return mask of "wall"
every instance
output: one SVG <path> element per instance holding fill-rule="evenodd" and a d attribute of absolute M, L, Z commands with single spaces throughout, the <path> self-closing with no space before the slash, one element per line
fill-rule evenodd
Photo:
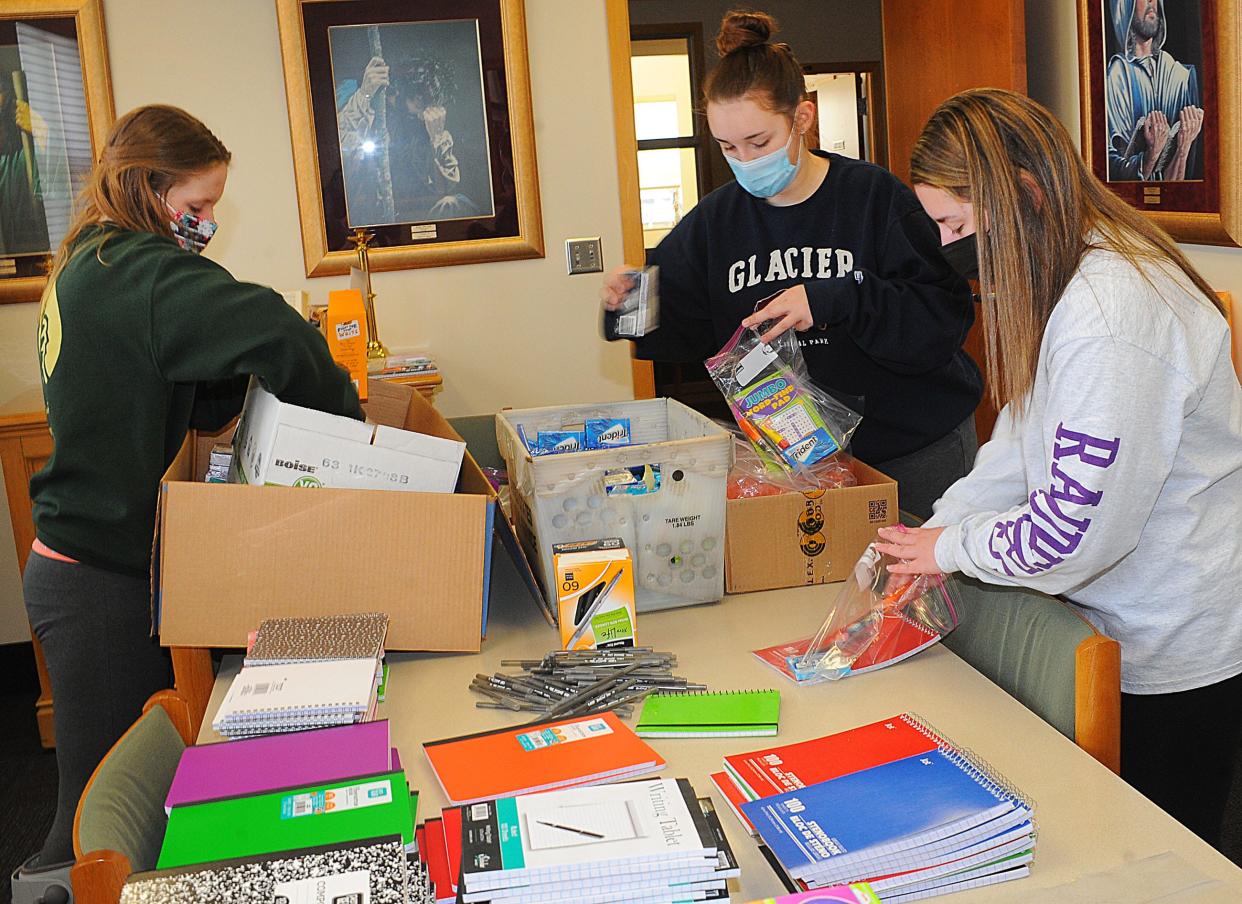
<path fill-rule="evenodd" d="M 719 61 L 715 48 L 715 37 L 724 14 L 735 8 L 759 8 L 774 16 L 783 27 L 775 40 L 789 42 L 801 64 L 808 65 L 863 61 L 883 61 L 883 45 L 880 0 L 765 0 L 751 4 L 730 0 L 629 0 L 631 24 L 698 23 L 702 26 L 704 75 Z M 711 186 L 717 186 L 733 179 L 721 154 L 713 146 L 710 158 Z"/>
<path fill-rule="evenodd" d="M 857 159 L 861 156 L 859 140 L 858 92 L 855 73 L 834 73 L 806 76 L 808 90 L 818 91 L 818 140 L 821 149 Z"/>
<path fill-rule="evenodd" d="M 1079 96 L 1078 66 L 1077 5 L 1073 0 L 1055 0 L 1051 3 L 1028 2 L 1026 16 L 1028 72 L 1028 91 L 1031 97 L 1046 106 L 1062 120 L 1078 144 L 1080 140 L 1081 106 Z M 1182 246 L 1193 263 L 1215 288 L 1232 292 L 1236 298 L 1242 298 L 1242 249 L 1187 244 Z"/>
<path fill-rule="evenodd" d="M 448 416 L 496 411 L 500 408 L 632 398 L 628 344 L 607 345 L 598 338 L 598 275 L 565 276 L 564 240 L 570 236 L 601 235 L 605 267 L 621 263 L 621 228 L 604 2 L 526 0 L 526 19 L 546 256 L 542 259 L 374 274 L 380 335 L 392 349 L 425 347 L 439 360 L 446 382 L 436 404 Z M 148 102 L 173 103 L 194 112 L 214 130 L 234 154 L 226 195 L 216 211 L 222 226 L 208 253 L 240 278 L 288 289 L 306 289 L 314 302 L 326 300 L 329 289 L 348 287 L 348 277 L 305 278 L 275 8 L 273 0 L 106 0 L 105 15 L 112 80 L 118 113 Z M 16 399 L 38 400 L 38 375 L 33 343 L 36 305 L 0 306 L 0 409 Z M 0 543 L 0 641 L 22 639 L 20 601 L 12 598 L 16 568 L 11 543 Z"/>

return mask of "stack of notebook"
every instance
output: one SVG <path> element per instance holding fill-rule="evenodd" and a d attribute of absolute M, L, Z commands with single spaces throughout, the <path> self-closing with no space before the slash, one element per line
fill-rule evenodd
<path fill-rule="evenodd" d="M 660 904 L 691 900 L 719 902 L 730 900 L 726 882 L 740 873 L 709 799 L 699 799 L 687 779 L 641 781 L 507 797 L 462 808 L 461 899 L 467 901 L 511 902 L 576 901 Z"/>
<path fill-rule="evenodd" d="M 380 612 L 337 616 L 271 619 L 263 622 L 240 670 L 212 721 L 213 730 L 232 739 L 368 721 L 374 718 L 384 671 L 382 662 L 388 617 Z"/>
<path fill-rule="evenodd" d="M 888 904 L 913 900 L 1027 876 L 1036 840 L 1031 804 L 988 765 L 955 746 L 912 714 L 905 714 L 826 737 L 725 758 L 725 771 L 711 776 L 747 830 L 758 837 L 792 891 L 863 881 Z"/>
<path fill-rule="evenodd" d="M 657 772 L 666 762 L 611 711 L 595 715 L 535 723 L 425 743 L 423 748 L 449 802 L 458 805 L 545 790 L 622 780 Z"/>

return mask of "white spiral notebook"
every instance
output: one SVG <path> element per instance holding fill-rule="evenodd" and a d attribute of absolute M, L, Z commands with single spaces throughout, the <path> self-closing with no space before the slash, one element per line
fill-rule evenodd
<path fill-rule="evenodd" d="M 376 686 L 377 660 L 367 658 L 243 667 L 233 681 L 212 722 L 213 729 L 221 733 L 243 726 L 253 730 L 272 724 L 318 724 L 360 719 L 369 711 Z"/>

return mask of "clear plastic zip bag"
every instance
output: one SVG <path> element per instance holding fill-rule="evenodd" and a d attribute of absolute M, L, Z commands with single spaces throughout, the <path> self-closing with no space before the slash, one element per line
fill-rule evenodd
<path fill-rule="evenodd" d="M 878 551 L 873 544 L 869 545 L 842 587 L 815 636 L 752 651 L 762 661 L 798 683 L 808 685 L 864 673 L 895 664 L 935 644 L 957 626 L 959 620 L 955 603 L 956 582 L 948 575 L 891 575 L 887 568 L 897 560 Z"/>
<path fill-rule="evenodd" d="M 725 399 L 738 425 L 760 458 L 765 470 L 776 468 L 795 479 L 796 484 L 810 489 L 822 484 L 815 470 L 834 466 L 833 457 L 844 449 L 862 418 L 811 382 L 794 331 L 788 330 L 769 344 L 760 341 L 762 326 L 759 330 L 740 327 L 726 345 L 704 365 Z"/>

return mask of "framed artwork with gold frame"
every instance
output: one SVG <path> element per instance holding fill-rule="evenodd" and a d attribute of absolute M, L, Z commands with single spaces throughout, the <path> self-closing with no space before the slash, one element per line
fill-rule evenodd
<path fill-rule="evenodd" d="M 361 227 L 374 234 L 368 254 L 372 270 L 404 269 L 544 256 L 530 93 L 523 0 L 427 0 L 414 4 L 398 0 L 276 0 L 307 276 L 345 274 L 355 258 L 351 236 Z"/>
<path fill-rule="evenodd" d="M 1079 0 L 1079 49 L 1083 155 L 1095 174 L 1113 191 L 1153 219 L 1179 241 L 1226 245 L 1242 243 L 1242 134 L 1237 126 L 1242 115 L 1242 16 L 1240 0 L 1190 0 L 1172 5 L 1165 0 Z"/>
<path fill-rule="evenodd" d="M 73 216 L 75 199 L 85 183 L 115 117 L 107 56 L 101 0 L 7 0 L 0 9 L 0 303 L 32 302 L 40 298 L 56 251 Z"/>

